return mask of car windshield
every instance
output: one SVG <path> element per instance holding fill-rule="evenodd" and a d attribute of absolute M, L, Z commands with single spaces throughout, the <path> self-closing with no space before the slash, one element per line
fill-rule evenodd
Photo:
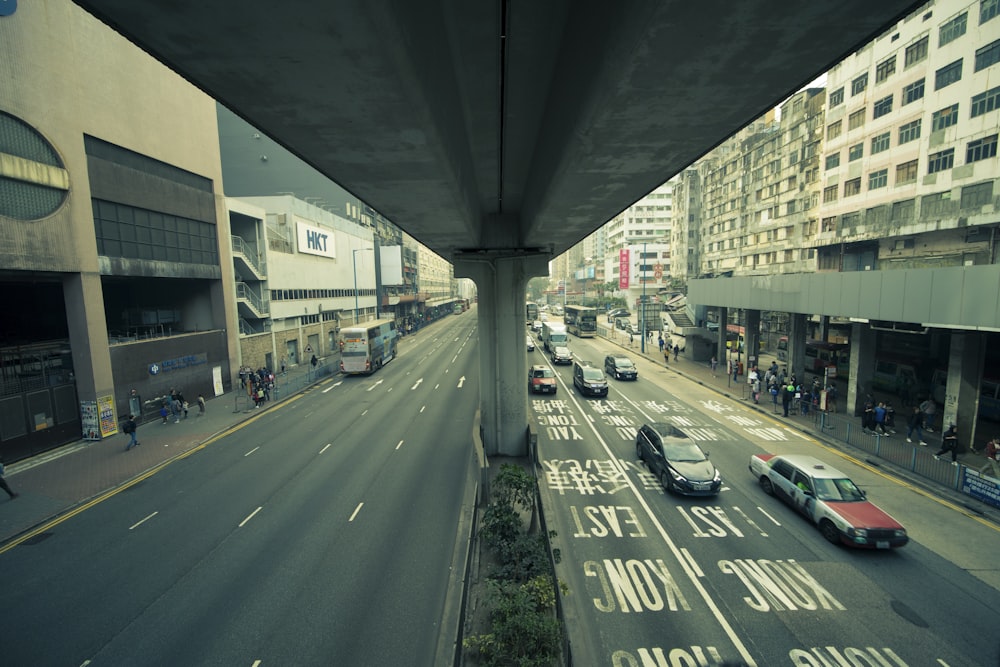
<path fill-rule="evenodd" d="M 629 368 L 633 367 L 633 363 L 629 359 L 625 358 L 618 358 L 613 361 L 617 367 L 625 368 Z"/>
<path fill-rule="evenodd" d="M 835 502 L 857 502 L 865 500 L 865 496 L 857 486 L 849 478 L 841 478 L 839 479 L 813 479 L 814 483 L 816 496 L 819 500 Z"/>
<path fill-rule="evenodd" d="M 534 378 L 551 378 L 555 377 L 554 372 L 550 369 L 535 369 L 532 374 Z"/>
<path fill-rule="evenodd" d="M 706 460 L 704 453 L 696 444 L 688 442 L 680 442 L 676 443 L 664 442 L 664 453 L 667 460 L 678 462 L 694 462 Z"/>
<path fill-rule="evenodd" d="M 583 377 L 587 380 L 592 380 L 596 381 L 603 380 L 603 373 L 599 369 L 589 368 L 585 368 L 583 371 Z"/>

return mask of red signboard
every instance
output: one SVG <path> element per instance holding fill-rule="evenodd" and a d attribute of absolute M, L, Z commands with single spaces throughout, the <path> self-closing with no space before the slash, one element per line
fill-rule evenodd
<path fill-rule="evenodd" d="M 630 274 L 629 253 L 629 249 L 621 249 L 619 257 L 619 289 L 628 289 L 630 282 Z"/>

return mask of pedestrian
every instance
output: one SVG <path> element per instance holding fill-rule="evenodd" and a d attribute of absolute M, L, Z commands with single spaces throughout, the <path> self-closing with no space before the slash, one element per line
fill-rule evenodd
<path fill-rule="evenodd" d="M 753 401 L 755 404 L 759 404 L 759 399 L 761 387 L 760 379 L 755 379 L 752 384 L 751 387 Z"/>
<path fill-rule="evenodd" d="M 280 361 L 281 373 L 283 376 L 286 374 L 286 370 L 287 362 L 286 358 L 283 356 Z"/>
<path fill-rule="evenodd" d="M 874 431 L 875 423 L 875 404 L 870 394 L 865 400 L 861 417 L 863 431 L 867 433 Z"/>
<path fill-rule="evenodd" d="M 941 448 L 934 456 L 935 459 L 940 460 L 942 455 L 949 451 L 951 452 L 952 464 L 957 466 L 957 448 L 958 444 L 957 435 L 957 425 L 951 424 L 948 430 L 942 435 L 942 444 Z"/>
<path fill-rule="evenodd" d="M 679 346 L 676 342 L 673 347 L 674 359 L 675 362 L 678 361 L 679 354 L 680 350 Z"/>
<path fill-rule="evenodd" d="M 168 417 L 170 413 L 167 406 L 167 402 L 165 400 L 161 405 L 160 411 L 159 412 L 162 419 L 162 423 L 164 424 L 168 423 Z"/>
<path fill-rule="evenodd" d="M 827 411 L 834 413 L 837 413 L 837 390 L 834 384 L 831 383 L 826 386 L 827 398 Z"/>
<path fill-rule="evenodd" d="M 180 405 L 181 409 L 183 413 L 183 417 L 185 420 L 188 416 L 189 406 L 188 402 L 184 399 L 183 394 L 178 390 L 176 394 L 176 398 Z"/>
<path fill-rule="evenodd" d="M 984 453 L 987 462 L 979 469 L 980 474 L 986 474 L 986 471 L 989 470 L 989 476 L 1000 480 L 1000 449 L 1000 438 L 992 438 L 986 445 Z"/>
<path fill-rule="evenodd" d="M 665 343 L 665 342 L 661 333 L 658 338 L 658 344 L 660 352 L 662 353 L 664 349 Z"/>
<path fill-rule="evenodd" d="M 205 412 L 206 404 L 205 398 L 200 393 L 197 398 L 197 402 L 199 407 L 199 417 L 204 416 Z"/>
<path fill-rule="evenodd" d="M 182 406 L 179 400 L 177 398 L 175 393 L 173 397 L 172 396 L 170 407 L 171 413 L 174 419 L 174 423 L 179 423 L 182 410 Z"/>
<path fill-rule="evenodd" d="M 714 377 L 716 377 L 716 374 L 718 363 L 717 357 L 713 355 L 711 358 L 710 363 L 711 369 Z"/>
<path fill-rule="evenodd" d="M 664 354 L 665 365 L 669 367 L 670 354 L 670 350 L 668 349 L 664 349 L 663 355 Z"/>
<path fill-rule="evenodd" d="M 735 361 L 731 360 L 730 362 L 732 371 L 732 378 L 734 383 L 738 381 L 739 369 L 739 364 Z"/>
<path fill-rule="evenodd" d="M 789 417 L 789 409 L 796 392 L 795 386 L 790 383 L 783 388 L 782 397 L 783 417 Z"/>
<path fill-rule="evenodd" d="M 874 414 L 874 423 L 873 430 L 880 435 L 888 436 L 888 432 L 885 426 L 886 411 L 885 402 L 879 402 L 874 408 L 873 412 Z"/>
<path fill-rule="evenodd" d="M 919 404 L 919 406 L 924 415 L 924 430 L 930 433 L 934 432 L 933 428 L 936 412 L 936 403 L 929 397 Z"/>
<path fill-rule="evenodd" d="M 912 443 L 911 437 L 915 432 L 919 445 L 924 446 L 928 444 L 924 441 L 923 434 L 923 426 L 924 416 L 919 407 L 920 406 L 913 406 L 911 414 L 907 420 L 907 425 L 906 442 Z"/>
<path fill-rule="evenodd" d="M 137 425 L 133 414 L 130 414 L 123 426 L 123 432 L 130 437 L 129 443 L 125 446 L 125 451 L 129 451 L 131 448 L 140 444 L 137 440 Z"/>
<path fill-rule="evenodd" d="M 9 496 L 11 500 L 12 500 L 19 496 L 19 494 L 13 491 L 8 484 L 5 478 L 5 471 L 4 466 L 2 460 L 0 460 L 0 486 Z"/>

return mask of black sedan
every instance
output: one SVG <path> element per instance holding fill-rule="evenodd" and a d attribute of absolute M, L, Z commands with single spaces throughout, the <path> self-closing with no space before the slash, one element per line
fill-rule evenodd
<path fill-rule="evenodd" d="M 627 357 L 620 355 L 608 355 L 605 359 L 605 373 L 619 380 L 636 380 L 638 375 L 637 369 L 633 362 Z"/>
<path fill-rule="evenodd" d="M 672 424 L 661 422 L 655 422 L 641 426 L 636 437 L 636 449 L 637 457 L 646 464 L 650 473 L 657 477 L 665 490 L 685 495 L 700 496 L 713 496 L 718 494 L 721 488 L 721 476 L 704 451 L 682 431 Z"/>

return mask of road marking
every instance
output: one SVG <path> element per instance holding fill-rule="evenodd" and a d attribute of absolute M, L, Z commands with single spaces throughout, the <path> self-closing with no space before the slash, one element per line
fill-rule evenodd
<path fill-rule="evenodd" d="M 244 454 L 244 457 L 247 457 L 259 450 L 260 447 L 258 446 L 249 451 Z"/>
<path fill-rule="evenodd" d="M 154 511 L 154 512 L 142 519 L 138 522 L 129 527 L 129 530 L 133 530 L 145 522 L 158 514 L 158 511 Z"/>
<path fill-rule="evenodd" d="M 340 381 L 333 384 L 329 387 L 323 390 L 322 393 L 326 393 L 330 391 L 334 388 L 340 386 L 343 382 L 343 380 Z"/>
<path fill-rule="evenodd" d="M 421 413 L 423 413 L 426 408 L 426 406 L 422 406 L 419 411 Z"/>
<path fill-rule="evenodd" d="M 411 391 L 417 389 L 422 382 L 424 378 L 421 378 L 416 381 L 416 383 L 411 387 Z"/>
<path fill-rule="evenodd" d="M 353 522 L 353 521 L 356 517 L 361 509 L 364 503 L 362 502 L 358 504 L 358 505 L 354 511 L 351 515 L 349 519 L 349 522 Z"/>
<path fill-rule="evenodd" d="M 332 443 L 327 443 L 321 450 L 319 453 L 321 454 L 325 452 L 326 450 L 332 446 Z"/>
<path fill-rule="evenodd" d="M 238 527 L 242 527 L 258 513 L 261 509 L 263 508 L 259 506 L 238 525 Z"/>
<path fill-rule="evenodd" d="M 368 410 L 369 409 L 365 409 L 361 414 L 361 416 L 365 416 L 367 414 Z"/>
<path fill-rule="evenodd" d="M 397 445 L 395 449 L 397 450 L 400 449 L 403 444 L 404 440 L 400 440 Z"/>
<path fill-rule="evenodd" d="M 462 376 L 459 380 L 458 384 L 458 388 L 462 388 L 466 379 L 465 376 Z"/>
<path fill-rule="evenodd" d="M 383 382 L 383 379 L 378 379 L 373 385 L 369 387 L 366 391 L 370 392 Z"/>

